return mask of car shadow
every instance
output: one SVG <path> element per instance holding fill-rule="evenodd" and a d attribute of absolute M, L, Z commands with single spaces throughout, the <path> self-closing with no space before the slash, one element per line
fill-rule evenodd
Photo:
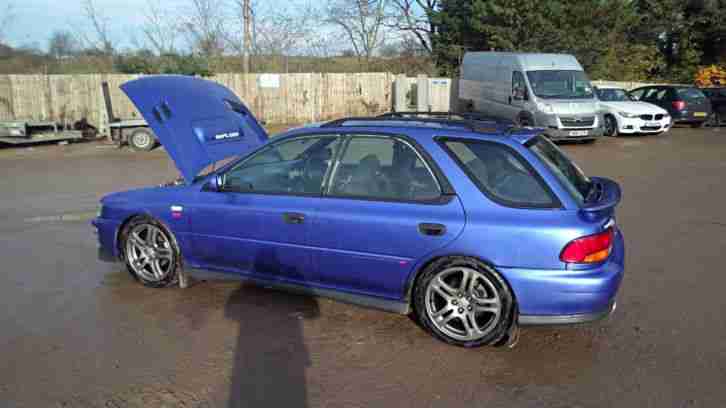
<path fill-rule="evenodd" d="M 228 404 L 228 408 L 249 407 L 306 407 L 308 399 L 306 389 L 305 372 L 311 361 L 303 336 L 303 320 L 319 317 L 318 303 L 315 298 L 266 289 L 247 283 L 242 283 L 240 287 L 231 294 L 225 306 L 225 317 L 238 323 L 238 327 Z"/>

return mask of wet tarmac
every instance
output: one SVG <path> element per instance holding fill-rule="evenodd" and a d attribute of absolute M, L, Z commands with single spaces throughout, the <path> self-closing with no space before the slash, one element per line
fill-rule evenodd
<path fill-rule="evenodd" d="M 0 365 L 0 406 L 7 407 L 505 407 L 718 407 L 726 401 L 726 267 L 726 130 L 680 128 L 661 136 L 603 139 L 592 145 L 563 146 L 588 174 L 610 177 L 621 183 L 624 193 L 618 220 L 627 240 L 627 269 L 615 314 L 600 323 L 566 328 L 525 328 L 518 346 L 512 350 L 484 348 L 469 350 L 448 346 L 432 338 L 408 318 L 326 300 L 279 292 L 234 282 L 203 282 L 185 290 L 143 288 L 120 266 L 96 261 L 96 239 L 88 222 L 95 212 L 97 199 L 108 192 L 169 181 L 177 172 L 161 148 L 143 155 L 94 143 L 0 150 Z"/>

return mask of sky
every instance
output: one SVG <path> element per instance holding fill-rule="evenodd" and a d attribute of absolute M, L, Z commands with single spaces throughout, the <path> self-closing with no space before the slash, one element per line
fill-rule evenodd
<path fill-rule="evenodd" d="M 4 9 L 6 4 L 11 3 L 13 10 L 14 18 L 6 33 L 7 41 L 11 46 L 35 46 L 43 50 L 47 49 L 48 40 L 55 30 L 66 30 L 72 32 L 89 27 L 83 16 L 83 0 L 0 0 L 0 9 Z M 140 31 L 149 0 L 94 0 L 95 7 L 107 18 L 112 39 L 119 48 L 130 48 L 134 46 L 133 38 L 136 37 L 139 41 L 143 40 L 143 35 Z M 292 3 L 300 3 L 300 0 L 257 0 L 253 2 L 263 7 L 284 7 Z M 157 0 L 164 8 L 182 10 L 190 5 L 190 0 Z"/>

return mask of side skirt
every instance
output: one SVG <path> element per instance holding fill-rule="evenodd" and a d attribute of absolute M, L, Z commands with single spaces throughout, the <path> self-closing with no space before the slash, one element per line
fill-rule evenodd
<path fill-rule="evenodd" d="M 229 273 L 211 271 L 204 269 L 184 268 L 186 273 L 197 280 L 228 280 L 248 282 L 267 288 L 276 289 L 299 294 L 328 298 L 351 304 L 398 314 L 407 315 L 411 312 L 409 303 L 375 297 L 345 292 L 282 281 L 271 280 L 245 275 L 240 275 Z"/>

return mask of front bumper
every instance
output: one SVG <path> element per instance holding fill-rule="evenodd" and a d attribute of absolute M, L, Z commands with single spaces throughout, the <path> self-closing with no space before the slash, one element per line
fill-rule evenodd
<path fill-rule="evenodd" d="M 549 139 L 558 141 L 573 140 L 571 141 L 580 140 L 592 140 L 602 136 L 604 131 L 601 127 L 583 129 L 573 128 L 557 129 L 549 127 L 545 129 L 545 134 Z"/>
<path fill-rule="evenodd" d="M 666 119 L 647 121 L 640 118 L 630 118 L 618 117 L 618 133 L 621 134 L 650 133 L 659 133 L 668 131 L 671 126 L 671 122 L 670 118 Z"/>
<path fill-rule="evenodd" d="M 607 316 L 615 309 L 615 301 L 624 273 L 624 259 L 625 253 L 622 233 L 617 231 L 611 256 L 604 262 L 593 268 L 583 269 L 545 270 L 503 268 L 499 269 L 509 283 L 517 299 L 520 314 L 519 324 L 569 324 L 593 321 Z"/>

